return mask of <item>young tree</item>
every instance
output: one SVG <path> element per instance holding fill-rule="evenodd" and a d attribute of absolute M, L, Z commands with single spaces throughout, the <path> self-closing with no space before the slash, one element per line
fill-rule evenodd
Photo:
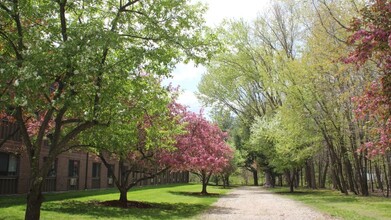
<path fill-rule="evenodd" d="M 203 25 L 202 15 L 205 10 L 199 5 L 190 5 L 184 0 L 165 0 L 157 2 L 152 0 L 133 0 L 77 1 L 58 0 L 54 1 L 0 1 L 0 61 L 0 112 L 6 111 L 14 117 L 21 133 L 31 169 L 31 174 L 25 219 L 39 219 L 43 197 L 41 192 L 43 181 L 57 155 L 79 145 L 74 141 L 80 133 L 96 126 L 112 124 L 111 113 L 121 111 L 128 95 L 137 87 L 144 87 L 142 83 L 135 83 L 129 86 L 129 82 L 137 82 L 137 76 L 145 72 L 158 75 L 167 75 L 175 64 L 184 59 L 194 59 L 197 63 L 207 59 L 214 47 L 211 43 L 211 36 Z M 40 164 L 40 157 L 45 138 L 49 140 L 50 151 L 46 161 Z M 35 135 L 30 135 L 28 128 L 29 118 L 39 121 Z"/>
<path fill-rule="evenodd" d="M 182 120 L 185 124 L 186 134 L 179 135 L 177 138 L 176 150 L 172 152 L 166 152 L 166 154 L 162 155 L 162 160 L 171 165 L 172 170 L 185 171 L 189 171 L 199 176 L 202 183 L 202 189 L 201 194 L 207 194 L 207 185 L 212 174 L 218 174 L 224 171 L 225 167 L 229 166 L 230 161 L 233 157 L 233 151 L 225 142 L 226 134 L 221 131 L 217 125 L 212 124 L 203 117 L 201 113 L 199 114 L 187 112 Z"/>
<path fill-rule="evenodd" d="M 98 127 L 83 133 L 81 140 L 82 143 L 93 146 L 92 150 L 95 151 L 112 175 L 115 184 L 120 192 L 120 196 L 119 200 L 126 208 L 128 200 L 127 197 L 127 192 L 141 181 L 153 178 L 169 169 L 170 165 L 161 160 L 161 151 L 169 153 L 174 148 L 176 136 L 184 132 L 183 127 L 179 121 L 186 110 L 183 106 L 172 101 L 170 97 L 166 94 L 165 88 L 160 87 L 159 83 L 154 80 L 146 86 L 142 88 L 143 93 L 137 93 L 139 97 L 133 97 L 134 101 L 130 103 L 127 109 L 116 114 L 114 123 L 107 127 Z M 114 172 L 111 167 L 108 159 L 113 159 L 119 161 L 119 174 Z M 144 81 L 149 77 L 143 77 Z M 132 176 L 129 174 L 138 174 Z"/>

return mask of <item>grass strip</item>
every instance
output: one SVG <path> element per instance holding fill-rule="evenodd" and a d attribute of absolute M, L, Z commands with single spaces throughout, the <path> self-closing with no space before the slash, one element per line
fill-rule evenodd
<path fill-rule="evenodd" d="M 152 205 L 152 208 L 132 208 L 126 209 L 96 205 L 101 201 L 114 200 L 119 199 L 119 192 L 115 189 L 80 191 L 76 192 L 54 193 L 46 194 L 44 202 L 41 209 L 41 219 L 53 219 L 60 220 L 70 219 L 74 220 L 95 219 L 191 219 L 206 209 L 220 197 L 220 195 L 227 193 L 230 189 L 223 189 L 220 187 L 208 186 L 208 191 L 212 195 L 201 196 L 194 193 L 201 191 L 201 185 L 195 184 L 175 184 L 163 186 L 151 186 L 133 189 L 128 192 L 128 200 L 146 202 Z M 23 219 L 25 208 L 25 196 L 4 196 L 0 198 L 0 220 L 5 219 Z"/>
<path fill-rule="evenodd" d="M 337 191 L 327 190 L 314 190 L 299 188 L 293 193 L 289 193 L 289 189 L 285 188 L 272 188 L 268 190 L 273 192 L 301 202 L 313 208 L 337 218 L 349 220 L 362 220 L 375 219 L 380 220 L 391 219 L 391 199 L 382 197 L 372 196 L 366 197 L 354 195 L 346 195 L 342 194 Z"/>

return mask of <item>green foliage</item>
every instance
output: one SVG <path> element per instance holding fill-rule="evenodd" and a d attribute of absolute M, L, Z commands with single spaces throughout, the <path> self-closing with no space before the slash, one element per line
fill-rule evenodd
<path fill-rule="evenodd" d="M 107 126 L 99 126 L 84 132 L 79 139 L 80 142 L 92 146 L 92 150 L 98 152 L 103 150 L 122 156 L 126 157 L 129 152 L 136 151 L 138 147 L 147 150 L 154 150 L 160 148 L 172 148 L 175 142 L 174 138 L 176 134 L 182 133 L 183 129 L 177 122 L 179 116 L 172 116 L 168 106 L 172 101 L 166 89 L 154 78 L 148 75 L 138 78 L 133 89 L 127 94 L 127 99 L 132 101 L 125 101 L 119 104 L 123 107 L 119 111 L 111 113 L 111 123 Z"/>
<path fill-rule="evenodd" d="M 298 116 L 297 112 L 291 108 L 288 108 L 284 105 L 278 109 L 278 112 L 272 117 L 268 117 L 258 118 L 252 128 L 252 135 L 250 141 L 251 145 L 254 147 L 260 148 L 263 153 L 269 160 L 271 164 L 280 172 L 285 169 L 296 168 L 302 166 L 304 162 L 314 154 L 318 150 L 316 150 L 320 145 L 321 138 L 312 130 L 307 126 L 311 123 Z"/>

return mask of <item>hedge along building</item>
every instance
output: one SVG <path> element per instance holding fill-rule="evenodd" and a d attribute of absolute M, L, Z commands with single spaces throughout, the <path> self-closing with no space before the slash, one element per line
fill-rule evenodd
<path fill-rule="evenodd" d="M 114 187 L 115 185 L 111 174 L 102 162 L 98 156 L 88 152 L 78 151 L 71 151 L 60 154 L 52 165 L 51 169 L 44 182 L 43 189 L 44 192 L 58 191 L 77 190 L 107 188 Z M 20 194 L 27 193 L 29 186 L 30 172 L 31 170 L 29 166 L 28 157 L 24 149 L 21 136 L 15 124 L 5 124 L 0 125 L 0 142 L 6 141 L 0 147 L 0 195 L 7 194 Z M 139 186 L 163 184 L 176 183 L 189 183 L 189 172 L 174 172 L 166 171 L 153 178 L 144 180 L 138 183 Z M 120 176 L 119 162 L 112 159 L 107 161 L 115 172 Z M 50 149 L 46 144 L 42 151 L 40 160 L 44 161 Z M 129 178 L 137 179 L 145 175 L 142 173 L 130 173 Z"/>

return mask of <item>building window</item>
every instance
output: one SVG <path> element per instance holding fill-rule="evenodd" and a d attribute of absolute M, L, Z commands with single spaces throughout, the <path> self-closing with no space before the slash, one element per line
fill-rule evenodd
<path fill-rule="evenodd" d="M 0 176 L 16 176 L 17 174 L 17 168 L 18 160 L 16 156 L 12 154 L 0 153 Z"/>
<path fill-rule="evenodd" d="M 48 173 L 47 177 L 56 177 L 57 167 L 57 159 L 55 159 L 55 161 L 51 164 L 50 169 Z M 44 157 L 43 160 L 45 162 L 47 161 L 47 157 Z"/>
<path fill-rule="evenodd" d="M 99 163 L 93 163 L 92 170 L 92 178 L 99 178 L 100 176 L 101 168 L 101 164 Z"/>
<path fill-rule="evenodd" d="M 79 168 L 80 162 L 76 160 L 69 160 L 68 172 L 68 176 L 71 177 L 78 177 L 79 175 Z"/>
<path fill-rule="evenodd" d="M 109 167 L 107 173 L 107 177 L 108 185 L 111 186 L 112 186 L 114 182 L 113 180 L 113 176 L 115 169 L 115 168 L 114 164 L 109 164 Z"/>
<path fill-rule="evenodd" d="M 115 170 L 115 168 L 114 164 L 109 164 L 110 169 L 108 169 L 107 173 L 107 177 L 110 178 L 112 178 Z"/>

